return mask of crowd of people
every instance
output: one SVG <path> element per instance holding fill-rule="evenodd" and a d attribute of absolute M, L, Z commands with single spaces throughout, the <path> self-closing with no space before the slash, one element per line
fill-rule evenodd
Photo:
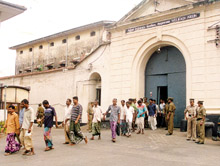
<path fill-rule="evenodd" d="M 109 118 L 112 136 L 112 142 L 116 143 L 116 136 L 119 132 L 123 136 L 131 137 L 132 133 L 140 134 L 144 134 L 145 128 L 148 127 L 152 130 L 155 130 L 159 127 L 165 127 L 169 132 L 165 135 L 169 136 L 173 134 L 175 112 L 176 108 L 172 98 L 170 96 L 167 100 L 167 104 L 162 98 L 159 105 L 156 104 L 156 100 L 151 98 L 149 101 L 149 103 L 146 97 L 138 99 L 129 99 L 128 101 L 122 100 L 120 105 L 117 104 L 117 98 L 112 99 L 112 104 L 108 107 L 107 111 L 103 111 L 97 99 L 96 101 L 89 103 L 87 114 L 88 114 L 88 131 L 93 134 L 89 140 L 94 140 L 96 135 L 101 140 L 101 121 L 105 121 L 107 115 Z M 58 128 L 57 116 L 55 110 L 46 99 L 39 105 L 36 116 L 34 113 L 34 109 L 29 106 L 29 101 L 25 99 L 21 101 L 21 107 L 19 115 L 15 112 L 15 106 L 11 105 L 8 108 L 8 115 L 7 120 L 1 132 L 2 132 L 6 129 L 7 136 L 6 141 L 5 154 L 6 156 L 14 153 L 18 151 L 23 147 L 24 150 L 23 155 L 31 156 L 35 154 L 32 140 L 34 119 L 37 118 L 38 127 L 42 127 L 44 123 L 44 131 L 45 151 L 49 151 L 54 149 L 52 139 L 51 133 L 55 117 L 55 124 Z M 78 98 L 76 95 L 73 99 L 73 105 L 71 99 L 67 99 L 65 108 L 64 109 L 64 117 L 63 121 L 65 140 L 64 144 L 68 144 L 72 146 L 77 144 L 84 140 L 87 145 L 88 140 L 81 130 L 80 125 L 82 118 L 83 106 L 78 102 Z M 185 117 L 188 121 L 187 140 L 192 140 L 199 144 L 204 144 L 205 134 L 205 121 L 206 111 L 201 100 L 198 102 L 198 106 L 194 106 L 194 99 L 190 99 L 190 105 L 184 110 Z"/>

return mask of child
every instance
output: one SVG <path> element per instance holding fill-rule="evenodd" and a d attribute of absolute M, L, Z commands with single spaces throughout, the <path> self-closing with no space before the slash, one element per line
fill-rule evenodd
<path fill-rule="evenodd" d="M 12 105 L 11 104 L 8 108 L 8 114 L 6 123 L 3 128 L 1 132 L 3 132 L 6 127 L 7 131 L 6 129 L 7 136 L 6 140 L 7 144 L 5 148 L 5 156 L 7 156 L 16 152 L 20 150 L 20 145 L 17 141 L 16 143 L 15 137 L 16 133 L 19 134 L 19 129 L 20 127 L 19 122 L 19 118 L 17 114 L 15 112 L 15 107 Z"/>

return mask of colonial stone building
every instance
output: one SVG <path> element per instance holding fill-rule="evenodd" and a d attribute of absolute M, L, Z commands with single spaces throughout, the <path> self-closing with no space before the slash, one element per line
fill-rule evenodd
<path fill-rule="evenodd" d="M 175 118 L 175 126 L 179 127 L 180 121 L 183 117 L 183 111 L 190 97 L 199 100 L 203 100 L 209 114 L 220 114 L 220 53 L 219 43 L 220 17 L 220 1 L 216 0 L 212 1 L 180 0 L 143 0 L 140 4 L 133 9 L 117 22 L 101 22 L 81 27 L 68 31 L 50 36 L 13 47 L 17 51 L 16 70 L 16 75 L 2 78 L 0 80 L 3 84 L 26 86 L 31 87 L 30 96 L 30 101 L 34 108 L 45 99 L 49 100 L 51 105 L 55 106 L 60 122 L 63 117 L 63 108 L 66 99 L 75 95 L 79 96 L 80 102 L 84 106 L 83 122 L 87 122 L 86 115 L 87 103 L 98 98 L 104 111 L 114 98 L 122 99 L 146 97 L 152 97 L 158 100 L 161 98 L 174 97 L 174 101 L 177 107 Z M 62 43 L 65 38 L 67 43 Z M 95 31 L 95 37 L 91 34 Z M 82 41 L 82 45 L 76 43 Z M 81 41 L 78 41 L 78 35 Z"/>

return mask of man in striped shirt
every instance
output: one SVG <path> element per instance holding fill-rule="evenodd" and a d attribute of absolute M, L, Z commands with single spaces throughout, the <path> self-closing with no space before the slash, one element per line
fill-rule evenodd
<path fill-rule="evenodd" d="M 70 145 L 78 144 L 79 143 L 84 139 L 85 143 L 87 143 L 87 139 L 88 138 L 84 137 L 83 133 L 82 133 L 80 128 L 80 124 L 82 117 L 82 113 L 83 109 L 81 105 L 78 102 L 78 97 L 76 96 L 74 97 L 73 98 L 73 102 L 74 104 L 71 111 L 70 132 L 70 139 L 71 143 Z"/>

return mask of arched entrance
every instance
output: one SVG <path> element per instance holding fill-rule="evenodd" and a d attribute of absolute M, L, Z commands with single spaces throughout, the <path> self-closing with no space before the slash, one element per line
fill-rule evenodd
<path fill-rule="evenodd" d="M 182 54 L 176 47 L 172 46 L 165 46 L 157 49 L 151 56 L 146 65 L 145 74 L 145 96 L 149 98 L 155 98 L 159 102 L 160 99 L 164 99 L 166 101 L 167 97 L 174 97 L 174 102 L 176 106 L 176 111 L 175 115 L 174 122 L 175 127 L 179 127 L 181 119 L 183 119 L 183 112 L 185 108 L 186 104 L 186 64 L 184 58 Z"/>
<path fill-rule="evenodd" d="M 89 101 L 99 100 L 97 101 L 99 101 L 99 105 L 101 105 L 101 77 L 99 73 L 95 72 L 96 73 L 92 73 L 90 76 L 89 81 L 90 88 L 89 89 Z"/>

